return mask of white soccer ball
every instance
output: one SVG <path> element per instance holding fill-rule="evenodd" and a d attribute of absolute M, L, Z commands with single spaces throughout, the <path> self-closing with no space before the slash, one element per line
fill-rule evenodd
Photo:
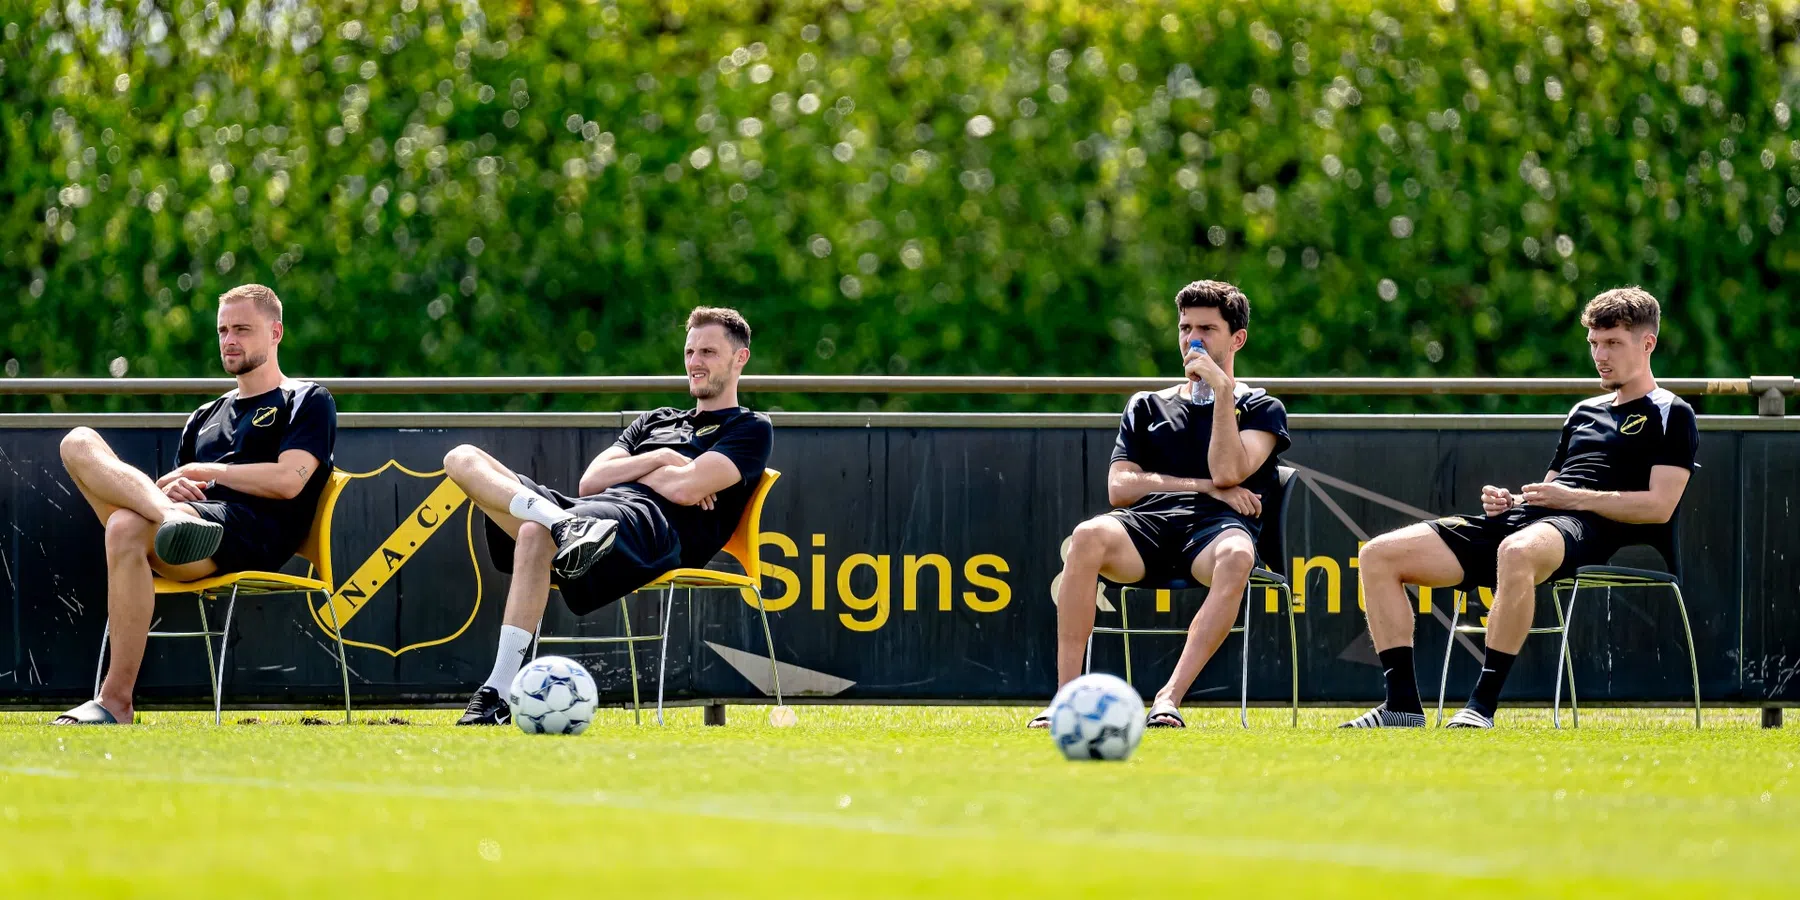
<path fill-rule="evenodd" d="M 514 723 L 527 734 L 580 734 L 591 723 L 597 707 L 597 689 L 593 678 L 583 666 L 567 657 L 540 657 L 525 665 L 511 683 L 509 701 Z"/>
<path fill-rule="evenodd" d="M 1125 760 L 1140 743 L 1146 725 L 1146 711 L 1140 696 L 1126 681 L 1112 675 L 1096 673 L 1079 677 L 1062 688 L 1051 702 L 1049 731 L 1057 746 L 1069 760 Z"/>

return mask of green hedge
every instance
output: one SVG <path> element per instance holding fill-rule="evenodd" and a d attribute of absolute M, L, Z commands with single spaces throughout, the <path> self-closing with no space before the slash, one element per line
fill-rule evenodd
<path fill-rule="evenodd" d="M 216 374 L 211 322 L 216 295 L 245 280 L 271 283 L 289 304 L 288 368 L 309 375 L 656 373 L 678 366 L 680 316 L 699 302 L 738 305 L 757 329 L 755 372 L 1161 374 L 1174 371 L 1171 296 L 1188 279 L 1222 276 L 1244 286 L 1255 308 L 1243 372 L 1271 375 L 1568 375 L 1590 373 L 1575 320 L 1586 296 L 1617 283 L 1643 283 L 1668 309 L 1660 372 L 1688 376 L 1800 371 L 1800 317 L 1782 289 L 1800 254 L 1784 226 L 1800 202 L 1794 4 L 1574 2 L 1149 2 L 672 2 L 659 4 L 391 1 L 182 3 L 7 11 L 0 48 L 0 356 L 8 375 L 87 375 Z M 1043 405 L 1043 398 L 945 399 L 932 405 Z M 857 398 L 763 397 L 790 408 L 858 402 Z M 618 398 L 562 398 L 561 407 L 616 405 Z"/>

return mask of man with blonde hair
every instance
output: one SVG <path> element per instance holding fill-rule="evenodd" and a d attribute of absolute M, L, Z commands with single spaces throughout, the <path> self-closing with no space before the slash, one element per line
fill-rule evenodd
<path fill-rule="evenodd" d="M 154 610 L 153 573 L 181 582 L 237 571 L 280 569 L 303 543 L 331 470 L 337 412 L 330 393 L 315 383 L 288 379 L 279 367 L 278 350 L 284 335 L 281 300 L 268 287 L 248 283 L 221 295 L 217 317 L 219 352 L 225 370 L 237 379 L 237 388 L 193 412 L 182 431 L 176 468 L 155 480 L 121 460 L 94 429 L 79 426 L 64 437 L 60 452 L 68 473 L 104 526 L 111 660 L 97 697 L 56 718 L 53 724 L 120 724 L 134 721 L 133 692 Z"/>

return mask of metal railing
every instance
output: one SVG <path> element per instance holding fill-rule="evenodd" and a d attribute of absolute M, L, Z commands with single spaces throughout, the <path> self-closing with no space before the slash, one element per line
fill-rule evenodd
<path fill-rule="evenodd" d="M 739 386 L 746 392 L 899 394 L 1124 394 L 1167 387 L 1173 378 L 1109 377 L 757 375 L 746 375 Z M 687 390 L 684 376 L 367 377 L 319 377 L 315 380 L 336 394 L 398 395 L 571 393 L 575 394 L 678 393 Z M 1361 378 L 1251 377 L 1244 380 L 1282 396 L 1581 395 L 1603 392 L 1596 378 Z M 0 378 L 0 395 L 214 395 L 232 389 L 234 380 L 223 378 Z M 1759 415 L 1785 415 L 1785 395 L 1800 392 L 1796 376 L 1756 376 L 1743 378 L 1661 378 L 1658 384 L 1682 396 L 1731 395 L 1758 397 Z"/>

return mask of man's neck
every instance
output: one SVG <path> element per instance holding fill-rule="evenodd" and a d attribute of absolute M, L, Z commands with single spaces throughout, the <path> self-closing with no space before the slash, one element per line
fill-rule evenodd
<path fill-rule="evenodd" d="M 735 384 L 714 397 L 700 400 L 696 404 L 697 411 L 704 412 L 732 409 L 739 406 Z"/>
<path fill-rule="evenodd" d="M 1654 375 L 1647 369 L 1643 374 L 1620 387 L 1616 393 L 1614 403 L 1621 404 L 1631 402 L 1646 396 L 1655 390 L 1657 386 Z"/>
<path fill-rule="evenodd" d="M 249 372 L 241 374 L 236 377 L 238 393 L 240 397 L 248 397 L 257 396 L 277 388 L 286 380 L 274 359 Z"/>

